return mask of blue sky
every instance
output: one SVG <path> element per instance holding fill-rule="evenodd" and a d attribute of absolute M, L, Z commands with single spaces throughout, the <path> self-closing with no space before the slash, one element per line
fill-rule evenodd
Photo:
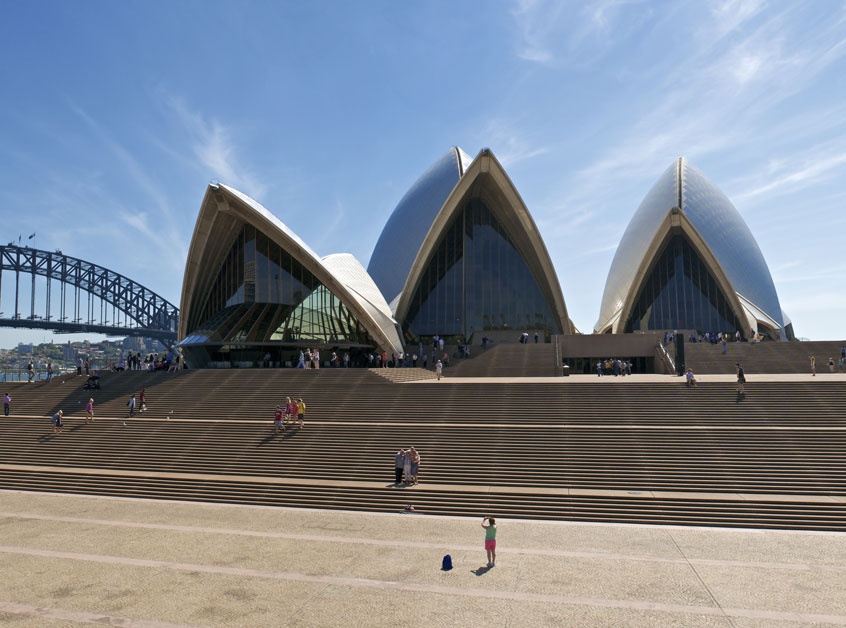
<path fill-rule="evenodd" d="M 0 26 L 0 138 L 0 241 L 35 232 L 34 246 L 62 251 L 117 270 L 178 303 L 185 257 L 206 184 L 220 179 L 261 201 L 321 254 L 350 251 L 366 265 L 382 226 L 407 187 L 451 145 L 458 145 L 472 155 L 489 146 L 504 165 L 537 222 L 557 270 L 570 314 L 580 331 L 590 331 L 596 321 L 605 280 L 617 242 L 644 194 L 676 156 L 686 156 L 729 196 L 751 228 L 770 267 L 782 303 L 799 336 L 821 339 L 846 338 L 846 2 L 831 0 L 799 3 L 756 0 L 649 2 L 631 0 L 476 2 L 28 2 L 0 1 L 4 17 Z M 42 332 L 0 330 L 0 347 L 51 336 Z M 6 287 L 0 309 L 8 310 Z"/>

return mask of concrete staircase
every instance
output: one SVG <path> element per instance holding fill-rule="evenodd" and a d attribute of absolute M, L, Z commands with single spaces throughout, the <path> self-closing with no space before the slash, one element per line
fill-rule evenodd
<path fill-rule="evenodd" d="M 841 347 L 846 345 L 846 341 L 796 341 L 790 342 L 727 343 L 727 353 L 723 356 L 721 346 L 703 343 L 685 343 L 685 364 L 696 373 L 735 373 L 735 363 L 740 362 L 746 374 L 767 373 L 810 373 L 810 356 L 815 355 L 817 373 L 829 372 L 828 361 L 829 357 L 834 358 L 836 371 Z"/>
<path fill-rule="evenodd" d="M 86 426 L 79 418 L 90 392 L 80 390 L 83 378 L 66 385 L 19 385 L 13 395 L 13 416 L 0 420 L 0 488 L 359 510 L 398 511 L 411 502 L 418 512 L 437 514 L 480 514 L 490 510 L 502 516 L 583 520 L 846 530 L 846 502 L 833 499 L 846 496 L 846 386 L 836 382 L 788 383 L 750 383 L 747 399 L 737 404 L 732 383 L 707 384 L 690 391 L 674 378 L 665 383 L 603 382 L 467 384 L 444 382 L 396 384 L 366 369 L 324 369 L 312 371 L 284 369 L 105 374 L 102 391 L 94 391 L 98 421 Z M 421 486 L 410 489 L 392 488 L 394 451 L 411 444 L 422 452 Z M 286 395 L 303 397 L 308 404 L 305 429 L 272 434 L 273 407 Z M 145 385 L 150 409 L 139 418 L 127 421 L 126 398 Z M 66 432 L 53 436 L 46 417 L 58 406 L 66 409 Z"/>
<path fill-rule="evenodd" d="M 556 347 L 552 343 L 526 344 L 494 344 L 485 350 L 473 346 L 470 359 L 453 359 L 449 368 L 444 370 L 444 374 L 450 377 L 541 377 L 558 376 L 562 375 L 560 365 L 556 368 Z"/>
<path fill-rule="evenodd" d="M 398 383 L 433 380 L 438 379 L 434 370 L 415 367 L 411 368 L 376 368 L 370 369 L 371 372 L 392 382 Z"/>

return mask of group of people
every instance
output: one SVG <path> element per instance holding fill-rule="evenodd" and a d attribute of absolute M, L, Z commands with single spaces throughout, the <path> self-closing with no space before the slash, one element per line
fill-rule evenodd
<path fill-rule="evenodd" d="M 745 373 L 743 368 L 738 361 L 735 365 L 736 370 L 737 386 L 736 390 L 739 397 L 745 397 Z M 686 382 L 686 386 L 690 388 L 698 386 L 698 382 L 692 369 L 688 367 L 685 373 Z"/>
<path fill-rule="evenodd" d="M 842 373 L 846 371 L 846 345 L 840 347 L 840 357 L 836 363 L 833 357 L 829 357 L 828 363 L 829 369 L 831 373 L 838 372 Z M 815 357 L 810 355 L 812 375 L 816 375 L 815 361 Z"/>
<path fill-rule="evenodd" d="M 116 372 L 122 372 L 128 370 L 144 370 L 148 371 L 165 370 L 169 372 L 177 372 L 182 366 L 181 356 L 177 353 L 169 351 L 165 354 L 149 354 L 143 358 L 139 352 L 134 353 L 130 352 L 124 357 L 122 353 L 117 357 L 116 361 L 108 365 L 109 370 Z M 90 357 L 77 356 L 76 363 L 77 376 L 85 375 L 90 377 L 92 370 L 92 362 Z M 52 365 L 48 362 L 48 382 L 52 377 Z"/>
<path fill-rule="evenodd" d="M 609 375 L 618 376 L 632 375 L 632 365 L 631 361 L 611 358 L 611 359 L 597 361 L 596 366 L 596 370 L 597 376 L 611 376 Z"/>
<path fill-rule="evenodd" d="M 31 358 L 27 364 L 26 368 L 28 379 L 28 383 L 32 383 L 36 376 L 36 371 L 34 362 Z M 46 368 L 46 381 L 47 383 L 51 382 L 54 374 L 54 368 L 51 360 L 48 360 Z"/>
<path fill-rule="evenodd" d="M 529 340 L 530 340 L 528 332 L 523 332 L 519 339 L 519 344 L 529 344 Z M 540 337 L 539 334 L 536 330 L 534 333 L 534 343 L 538 345 Z M 486 336 L 483 340 L 483 348 L 487 343 L 487 339 Z"/>
<path fill-rule="evenodd" d="M 419 484 L 418 473 L 419 475 L 420 456 L 419 452 L 413 447 L 405 449 L 400 449 L 395 455 L 395 486 L 403 485 L 410 486 Z"/>
<path fill-rule="evenodd" d="M 136 395 L 133 393 L 127 403 L 129 410 L 129 416 L 130 418 L 134 417 L 136 406 L 141 413 L 147 410 L 146 399 L 146 391 L 143 387 L 138 394 L 138 399 L 136 402 Z"/>
<path fill-rule="evenodd" d="M 731 333 L 716 332 L 706 332 L 699 334 L 692 332 L 687 340 L 691 343 L 706 343 L 722 345 L 728 341 L 731 337 Z M 734 333 L 734 340 L 739 343 L 742 339 L 739 330 Z M 665 333 L 666 338 L 667 333 Z"/>
<path fill-rule="evenodd" d="M 302 398 L 297 398 L 295 402 L 291 397 L 287 397 L 285 405 L 277 405 L 274 414 L 274 426 L 276 434 L 284 431 L 286 425 L 291 425 L 298 424 L 299 428 L 304 428 L 304 418 L 306 410 L 306 405 Z"/>
<path fill-rule="evenodd" d="M 306 349 L 300 352 L 298 362 L 296 368 L 311 369 L 320 369 L 320 355 L 319 350 Z"/>

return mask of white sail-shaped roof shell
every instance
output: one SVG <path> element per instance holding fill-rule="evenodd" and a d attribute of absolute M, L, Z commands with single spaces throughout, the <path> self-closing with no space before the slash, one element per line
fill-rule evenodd
<path fill-rule="evenodd" d="M 212 184 L 208 188 L 198 217 L 187 260 L 181 300 L 179 334 L 180 341 L 187 335 L 197 300 L 212 282 L 234 235 L 243 224 L 251 224 L 292 256 L 343 302 L 383 351 L 401 351 L 401 344 L 396 324 L 384 299 L 359 262 L 351 254 L 339 254 L 322 258 L 277 217 L 257 201 L 237 190 L 223 184 Z"/>
<path fill-rule="evenodd" d="M 660 230 L 679 223 L 688 230 L 713 259 L 712 270 L 718 277 L 724 277 L 730 286 L 733 309 L 753 327 L 760 324 L 779 331 L 785 324 L 774 284 L 766 262 L 748 226 L 728 198 L 698 169 L 683 158 L 679 158 L 662 175 L 649 191 L 632 218 L 620 242 L 608 274 L 596 332 L 622 331 L 628 315 L 625 304 L 631 304 L 641 287 L 637 279 L 642 277 L 638 271 L 661 251 L 655 248 L 662 243 Z M 667 218 L 673 207 L 682 215 L 674 222 Z"/>
<path fill-rule="evenodd" d="M 472 161 L 471 157 L 459 147 L 452 147 L 426 170 L 409 189 L 399 202 L 386 223 L 371 256 L 367 271 L 387 299 L 393 303 L 398 297 L 426 236 L 448 197 Z"/>

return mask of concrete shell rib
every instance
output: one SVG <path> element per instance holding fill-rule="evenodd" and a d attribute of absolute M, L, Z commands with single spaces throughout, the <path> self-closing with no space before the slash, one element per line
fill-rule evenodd
<path fill-rule="evenodd" d="M 487 204 L 507 231 L 530 268 L 563 333 L 573 333 L 560 285 L 548 252 L 528 209 L 504 169 L 489 149 L 483 149 L 472 162 L 453 189 L 434 218 L 416 254 L 394 309 L 395 318 L 402 324 L 424 271 L 441 237 L 465 199 L 478 196 Z"/>
<path fill-rule="evenodd" d="M 214 279 L 223 257 L 229 249 L 233 238 L 243 224 L 251 224 L 296 259 L 324 285 L 339 298 L 365 328 L 381 349 L 391 352 L 402 350 L 396 324 L 385 301 L 358 261 L 351 254 L 338 254 L 322 259 L 301 239 L 274 215 L 255 200 L 231 187 L 221 184 L 213 184 L 207 189 L 195 228 L 186 264 L 181 301 L 179 340 L 188 335 L 193 307 L 201 307 L 201 301 Z"/>
<path fill-rule="evenodd" d="M 760 324 L 777 331 L 783 327 L 783 317 L 773 281 L 763 256 L 748 226 L 727 197 L 699 170 L 683 158 L 679 158 L 662 175 L 650 190 L 633 216 L 621 240 L 609 271 L 595 333 L 622 332 L 634 301 L 648 275 L 646 271 L 660 254 L 670 229 L 678 228 L 688 236 L 720 284 L 738 318 L 753 327 Z M 680 210 L 678 218 L 670 218 L 674 207 Z"/>
<path fill-rule="evenodd" d="M 452 147 L 426 170 L 409 189 L 399 202 L 386 223 L 377 242 L 366 270 L 389 302 L 395 301 L 399 296 L 420 246 L 447 198 L 471 162 L 470 156 L 458 147 Z"/>

